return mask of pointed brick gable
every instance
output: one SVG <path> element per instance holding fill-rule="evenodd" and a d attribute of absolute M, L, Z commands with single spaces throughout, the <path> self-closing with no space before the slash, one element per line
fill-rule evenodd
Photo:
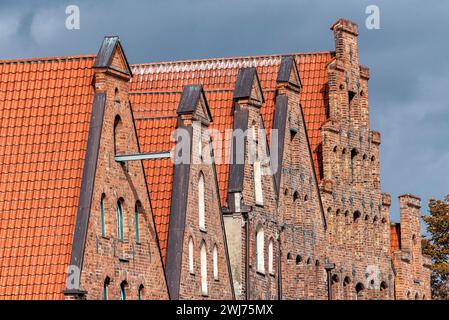
<path fill-rule="evenodd" d="M 96 61 L 94 86 L 95 94 L 103 97 L 102 104 L 95 105 L 91 125 L 94 129 L 89 134 L 89 142 L 83 178 L 83 188 L 80 197 L 80 208 L 78 213 L 74 236 L 72 255 L 72 263 L 82 271 L 79 281 L 79 294 L 83 294 L 86 299 L 103 299 L 103 285 L 107 278 L 113 283 L 126 283 L 129 290 L 126 295 L 131 299 L 136 299 L 140 285 L 151 289 L 141 294 L 141 299 L 168 299 L 168 294 L 158 240 L 142 161 L 117 161 L 117 155 L 139 154 L 140 149 L 128 93 L 128 82 L 131 75 L 119 69 L 119 63 L 126 60 L 118 38 L 112 40 L 107 36 L 103 42 Z M 119 299 L 119 291 L 109 290 L 108 299 Z M 69 284 L 65 294 L 70 297 L 75 293 Z M 111 61 L 110 65 L 101 65 L 102 59 Z M 109 51 L 111 56 L 107 58 Z"/>
<path fill-rule="evenodd" d="M 171 297 L 175 299 L 183 299 L 191 297 L 200 298 L 200 290 L 197 286 L 199 279 L 199 269 L 195 279 L 190 282 L 186 280 L 192 277 L 186 269 L 189 236 L 194 235 L 199 223 L 191 221 L 199 216 L 196 208 L 198 199 L 195 186 L 198 182 L 198 171 L 200 164 L 175 164 L 171 158 L 162 156 L 158 159 L 143 160 L 152 204 L 154 210 L 157 231 L 165 267 Z M 208 102 L 200 85 L 188 85 L 183 88 L 182 94 L 170 92 L 134 93 L 131 98 L 140 143 L 143 152 L 151 152 L 155 154 L 160 154 L 172 150 L 175 146 L 174 131 L 178 128 L 185 128 L 189 133 L 189 137 L 194 134 L 192 121 L 200 120 L 201 126 L 208 126 L 212 118 L 208 106 Z M 210 297 L 232 299 L 232 293 L 226 246 L 216 174 L 213 165 L 204 165 L 206 194 L 209 199 L 205 211 L 216 213 L 214 217 L 205 216 L 209 226 L 207 233 L 207 239 L 215 239 L 219 254 L 221 275 L 219 282 L 210 279 Z M 201 244 L 201 240 L 196 235 L 194 241 L 196 248 Z M 196 256 L 195 266 L 199 267 L 199 256 Z M 214 243 L 209 243 L 209 251 Z M 198 233 L 203 232 L 198 229 Z"/>

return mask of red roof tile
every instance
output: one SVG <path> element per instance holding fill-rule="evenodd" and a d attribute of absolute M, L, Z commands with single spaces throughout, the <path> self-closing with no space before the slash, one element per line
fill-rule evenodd
<path fill-rule="evenodd" d="M 4 61 L 0 61 L 0 146 L 0 261 L 0 299 L 62 299 L 65 286 L 66 270 L 70 260 L 72 240 L 78 203 L 93 95 L 91 84 L 93 73 L 91 68 L 95 56 L 84 56 Z"/>
<path fill-rule="evenodd" d="M 242 67 L 257 67 L 258 74 L 260 79 L 266 101 L 261 110 L 266 129 L 270 130 L 273 122 L 275 90 L 277 75 L 282 55 L 276 55 L 260 56 L 182 61 L 150 63 L 132 66 L 134 76 L 130 86 L 132 104 L 136 117 L 153 117 L 176 116 L 176 112 L 183 86 L 189 84 L 202 84 L 206 92 L 206 96 L 213 118 L 211 128 L 218 129 L 225 138 L 225 130 L 233 128 L 232 104 L 232 97 L 238 70 Z M 301 102 L 304 112 L 318 179 L 319 179 L 319 163 L 318 150 L 321 143 L 321 126 L 326 120 L 327 96 L 326 92 L 328 79 L 326 66 L 334 57 L 333 52 L 319 52 L 317 53 L 299 53 L 295 54 L 302 83 Z M 220 146 L 214 145 L 214 151 L 217 162 L 217 171 L 222 204 L 226 203 L 229 166 L 224 164 L 220 164 L 220 151 L 223 156 L 227 154 L 225 150 L 226 142 Z"/>
<path fill-rule="evenodd" d="M 170 213 L 170 204 L 172 191 L 173 169 L 173 163 L 171 158 L 158 158 L 160 159 L 143 160 L 147 183 L 149 189 L 154 218 L 163 260 L 165 262 L 168 234 L 168 229 Z M 153 107 L 152 111 L 145 112 L 137 101 L 136 97 L 131 97 L 137 130 L 141 151 L 154 153 L 170 151 L 174 145 L 174 141 L 171 137 L 174 130 L 176 129 L 177 117 L 148 118 L 151 112 L 158 110 L 163 114 L 164 110 L 157 109 L 161 105 L 151 100 L 161 98 L 156 95 L 144 96 L 146 103 L 150 103 Z M 180 94 L 177 99 L 179 102 Z"/>

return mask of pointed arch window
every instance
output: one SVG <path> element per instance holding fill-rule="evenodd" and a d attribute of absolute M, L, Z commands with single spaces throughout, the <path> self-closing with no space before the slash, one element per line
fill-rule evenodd
<path fill-rule="evenodd" d="M 203 241 L 201 244 L 200 252 L 201 258 L 201 293 L 203 296 L 207 296 L 208 294 L 207 272 L 207 255 L 205 242 Z"/>
<path fill-rule="evenodd" d="M 263 206 L 263 199 L 262 176 L 262 170 L 259 152 L 258 134 L 258 130 L 254 122 L 251 128 L 251 140 L 250 150 L 252 158 L 253 164 L 253 171 L 255 199 L 255 204 Z"/>
<path fill-rule="evenodd" d="M 206 230 L 205 215 L 205 194 L 204 181 L 204 177 L 203 173 L 200 173 L 198 184 L 198 200 L 199 220 L 199 226 L 201 230 Z"/>
<path fill-rule="evenodd" d="M 135 232 L 136 242 L 140 243 L 140 227 L 139 216 L 141 209 L 140 211 L 141 205 L 139 201 L 135 203 Z"/>
<path fill-rule="evenodd" d="M 218 280 L 219 279 L 218 266 L 218 254 L 217 247 L 218 246 L 214 245 L 213 252 L 213 270 L 214 280 Z"/>
<path fill-rule="evenodd" d="M 108 277 L 107 276 L 104 282 L 103 291 L 103 300 L 108 300 L 109 296 L 109 292 L 110 278 Z"/>
<path fill-rule="evenodd" d="M 100 205 L 100 210 L 101 228 L 101 233 L 102 237 L 105 237 L 106 235 L 105 218 L 105 195 L 104 192 L 101 196 Z"/>
<path fill-rule="evenodd" d="M 273 250 L 273 239 L 270 239 L 268 247 L 268 269 L 269 273 L 273 275 L 274 273 L 274 267 Z"/>
<path fill-rule="evenodd" d="M 126 133 L 124 129 L 123 123 L 119 115 L 118 114 L 115 118 L 114 125 L 114 151 L 115 155 L 121 155 L 126 154 Z"/>
<path fill-rule="evenodd" d="M 127 298 L 127 294 L 126 290 L 128 285 L 126 281 L 123 281 L 120 285 L 120 300 L 126 300 Z"/>
<path fill-rule="evenodd" d="M 138 300 L 142 300 L 143 298 L 144 291 L 144 287 L 142 283 L 139 287 L 138 292 Z"/>
<path fill-rule="evenodd" d="M 264 232 L 263 227 L 259 226 L 256 232 L 256 266 L 257 271 L 261 273 L 265 273 L 264 249 Z"/>
<path fill-rule="evenodd" d="M 188 244 L 188 250 L 189 266 L 189 270 L 190 274 L 194 274 L 194 247 L 193 240 L 190 236 Z"/>
<path fill-rule="evenodd" d="M 124 232 L 123 213 L 123 200 L 121 199 L 120 198 L 117 202 L 117 235 L 119 240 L 122 241 L 124 240 Z"/>

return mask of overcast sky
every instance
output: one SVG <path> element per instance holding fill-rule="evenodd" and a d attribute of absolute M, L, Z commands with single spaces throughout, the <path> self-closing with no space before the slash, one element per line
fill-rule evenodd
<path fill-rule="evenodd" d="M 381 159 L 382 190 L 392 195 L 392 219 L 398 220 L 397 196 L 404 193 L 420 195 L 423 200 L 423 212 L 427 212 L 428 197 L 441 197 L 449 192 L 449 145 L 448 141 L 449 97 L 449 1 L 388 0 L 289 0 L 202 0 L 100 1 L 0 0 L 0 59 L 39 56 L 71 55 L 97 52 L 104 35 L 116 35 L 120 37 L 130 63 L 164 60 L 328 50 L 334 50 L 334 44 L 330 25 L 341 16 L 359 23 L 359 61 L 371 68 L 371 79 L 369 83 L 372 129 L 382 132 Z M 80 30 L 65 29 L 66 6 L 79 5 L 81 17 Z M 380 30 L 365 29 L 366 6 L 376 4 L 380 9 Z"/>

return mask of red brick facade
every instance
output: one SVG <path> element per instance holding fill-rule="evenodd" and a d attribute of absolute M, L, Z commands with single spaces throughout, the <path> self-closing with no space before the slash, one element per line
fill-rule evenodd
<path fill-rule="evenodd" d="M 120 299 L 121 285 L 125 287 L 126 299 L 138 299 L 139 289 L 141 299 L 167 299 L 168 295 L 156 233 L 143 168 L 141 162 L 118 163 L 114 158 L 117 154 L 131 154 L 140 152 L 128 95 L 129 77 L 115 70 L 126 70 L 125 58 L 118 44 L 110 67 L 95 69 L 94 86 L 96 92 L 104 92 L 106 96 L 105 109 L 102 124 L 100 146 L 96 168 L 95 182 L 84 254 L 80 289 L 86 292 L 86 299 L 104 299 L 105 292 L 104 287 L 106 280 L 108 289 L 107 299 Z M 122 202 L 123 240 L 119 238 L 118 223 L 118 201 Z M 101 217 L 101 203 L 103 203 L 104 219 L 104 233 L 102 236 Z M 136 205 L 138 212 L 136 218 Z"/>
<path fill-rule="evenodd" d="M 0 278 L 0 297 L 8 299 L 37 297 L 79 299 L 292 299 L 430 299 L 430 259 L 421 254 L 420 217 L 420 199 L 411 195 L 400 196 L 401 223 L 390 225 L 389 212 L 391 197 L 380 190 L 380 134 L 370 128 L 368 93 L 369 69 L 359 64 L 357 24 L 340 18 L 332 27 L 336 51 L 154 63 L 129 66 L 118 39 L 107 36 L 98 54 L 83 70 L 83 94 L 90 98 L 80 104 L 85 110 L 81 135 L 61 137 L 62 142 L 82 151 L 83 168 L 61 177 L 65 182 L 76 176 L 76 183 L 72 181 L 70 197 L 78 200 L 63 208 L 67 213 L 65 219 L 55 220 L 59 237 L 69 234 L 58 254 L 57 281 L 48 269 L 39 270 L 32 286 L 20 282 L 20 274 Z M 6 238 L 20 212 L 12 197 L 5 196 L 13 218 L 1 220 L 0 239 Z M 188 163 L 174 163 L 180 150 L 171 133 L 177 129 L 183 131 L 192 143 L 183 151 Z M 67 87 L 66 98 L 79 96 L 76 82 L 53 83 L 50 75 L 47 85 L 51 88 L 42 95 Z M 15 258 L 29 255 L 16 246 L 6 243 L 14 254 L 0 258 L 8 271 L 18 263 Z M 14 61 L 1 66 L 2 85 L 12 65 L 24 72 L 22 63 Z M 18 101 L 0 110 L 5 119 L 13 109 L 26 120 Z M 7 101 L 14 89 L 1 86 L 0 99 Z M 225 132 L 230 130 L 246 132 L 243 142 Z M 55 191 L 61 199 L 65 188 L 53 191 L 48 184 L 43 199 Z M 15 191 L 10 188 L 0 191 L 9 195 Z M 3 157 L 11 155 L 1 148 Z M 240 154 L 244 162 L 235 163 Z M 13 132 L 14 125 L 3 130 Z M 39 265 L 36 259 L 29 267 Z M 27 177 L 19 181 L 25 185 Z"/>

